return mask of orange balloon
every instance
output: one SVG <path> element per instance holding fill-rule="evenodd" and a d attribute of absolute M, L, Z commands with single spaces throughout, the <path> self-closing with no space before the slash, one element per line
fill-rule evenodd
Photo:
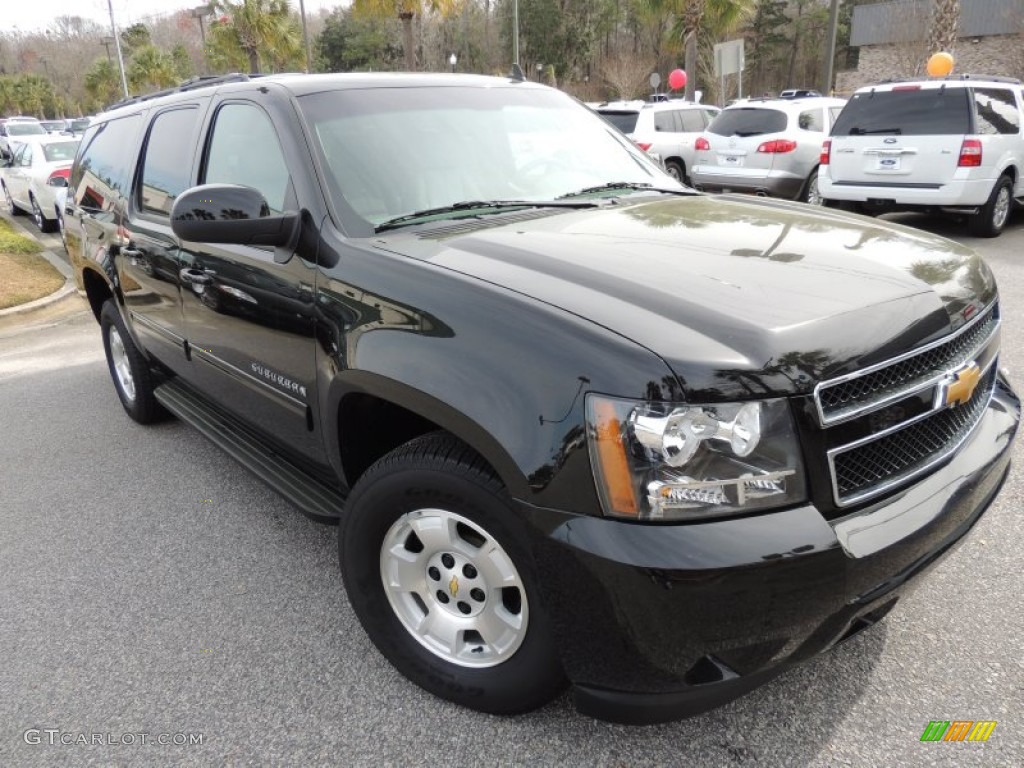
<path fill-rule="evenodd" d="M 927 66 L 927 74 L 934 77 L 948 76 L 952 71 L 954 66 L 954 59 L 952 55 L 946 52 L 939 52 L 934 54 L 928 59 Z"/>

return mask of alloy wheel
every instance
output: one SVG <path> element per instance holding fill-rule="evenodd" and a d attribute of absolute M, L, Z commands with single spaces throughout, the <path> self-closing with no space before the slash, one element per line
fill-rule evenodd
<path fill-rule="evenodd" d="M 126 398 L 130 401 L 135 401 L 136 392 L 134 378 L 131 371 L 130 363 L 124 343 L 117 328 L 112 326 L 109 331 L 109 341 L 112 361 L 119 385 Z"/>

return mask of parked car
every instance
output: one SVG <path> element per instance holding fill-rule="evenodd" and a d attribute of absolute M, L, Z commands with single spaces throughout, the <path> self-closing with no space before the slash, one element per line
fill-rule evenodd
<path fill-rule="evenodd" d="M 815 90 L 809 89 L 786 89 L 780 92 L 779 97 L 781 99 L 790 99 L 814 97 L 822 97 L 821 93 Z"/>
<path fill-rule="evenodd" d="M 677 180 L 686 182 L 693 164 L 694 142 L 720 110 L 716 107 L 695 103 L 676 100 L 654 102 L 632 101 L 608 102 L 600 105 L 594 110 L 618 128 L 629 137 L 643 150 L 660 160 L 669 174 Z"/>
<path fill-rule="evenodd" d="M 58 134 L 66 130 L 67 126 L 67 121 L 63 120 L 44 120 L 39 122 L 40 124 L 48 134 Z"/>
<path fill-rule="evenodd" d="M 24 212 L 31 213 L 34 223 L 43 233 L 57 229 L 59 223 L 55 210 L 55 194 L 57 189 L 66 186 L 79 141 L 68 137 L 43 135 L 26 138 L 13 145 L 13 154 L 0 170 L 0 183 L 9 212 L 14 215 Z"/>
<path fill-rule="evenodd" d="M 822 169 L 819 185 L 823 198 L 871 213 L 904 210 L 939 210 L 966 215 L 971 234 L 992 238 L 1003 231 L 1016 199 L 1024 203 L 1024 89 L 1018 80 L 988 77 L 972 78 L 965 77 L 913 80 L 870 86 L 857 91 L 834 126 L 821 154 Z"/>
<path fill-rule="evenodd" d="M 836 211 L 776 200 L 702 195 L 670 178 L 620 133 L 563 92 L 519 79 L 423 74 L 330 74 L 227 78 L 111 109 L 89 127 L 70 177 L 66 231 L 71 262 L 99 325 L 114 389 L 128 417 L 149 424 L 169 411 L 215 441 L 309 516 L 339 524 L 339 557 L 350 606 L 379 651 L 411 680 L 442 698 L 494 714 L 526 711 L 548 702 L 569 679 L 582 712 L 627 723 L 665 720 L 719 705 L 877 622 L 975 526 L 1006 479 L 1021 406 L 999 368 L 1000 310 L 994 275 L 974 251 L 938 237 Z M 951 633 L 972 616 L 947 610 Z M 97 419 L 96 446 L 111 443 Z"/>
<path fill-rule="evenodd" d="M 821 144 L 846 101 L 841 99 L 814 97 L 808 98 L 750 100 L 725 108 L 696 142 L 695 163 L 691 176 L 695 188 L 716 192 L 741 192 L 803 200 L 813 204 L 821 204 L 817 181 Z"/>
<path fill-rule="evenodd" d="M 66 132 L 72 135 L 82 135 L 89 126 L 91 121 L 91 117 L 83 117 L 81 118 L 75 118 L 67 120 L 65 131 Z"/>
<path fill-rule="evenodd" d="M 0 158 L 8 158 L 11 153 L 10 144 L 12 140 L 17 141 L 33 136 L 44 136 L 47 132 L 36 118 L 8 117 L 0 126 Z"/>

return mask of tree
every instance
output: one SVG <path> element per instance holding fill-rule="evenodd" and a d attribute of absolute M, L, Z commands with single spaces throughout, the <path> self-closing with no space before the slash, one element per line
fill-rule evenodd
<path fill-rule="evenodd" d="M 649 76 L 654 69 L 655 63 L 652 57 L 622 56 L 606 58 L 599 72 L 602 78 L 614 92 L 614 98 L 625 99 L 631 99 L 642 95 L 647 88 Z"/>
<path fill-rule="evenodd" d="M 127 68 L 126 76 L 133 92 L 138 93 L 166 88 L 176 84 L 179 80 L 173 58 L 151 44 L 138 49 Z"/>
<path fill-rule="evenodd" d="M 402 24 L 403 36 L 403 47 L 406 69 L 411 72 L 416 69 L 414 38 L 412 24 L 414 18 L 418 16 L 422 17 L 425 13 L 437 13 L 444 17 L 454 14 L 466 0 L 353 0 L 352 9 L 357 16 L 383 18 L 396 14 Z"/>
<path fill-rule="evenodd" d="M 397 20 L 355 16 L 350 9 L 338 8 L 328 17 L 321 33 L 316 42 L 316 47 L 325 66 L 330 71 L 363 71 L 392 69 L 402 57 L 402 50 L 399 38 L 400 30 L 392 28 L 398 25 Z"/>
<path fill-rule="evenodd" d="M 934 0 L 931 24 L 929 34 L 929 53 L 944 51 L 950 52 L 954 49 L 958 35 L 960 11 L 960 0 Z"/>
<path fill-rule="evenodd" d="M 126 57 L 131 57 L 135 51 L 151 44 L 151 36 L 148 27 L 142 23 L 135 23 L 123 30 L 120 35 L 123 55 Z"/>
<path fill-rule="evenodd" d="M 297 53 L 301 59 L 301 35 L 298 19 L 291 14 L 287 0 L 217 0 L 214 5 L 216 12 L 222 14 L 211 27 L 208 43 L 212 63 L 236 65 L 231 68 L 242 69 L 236 64 L 246 60 L 250 73 L 260 73 L 261 54 L 272 70 L 302 65 L 294 60 Z"/>
<path fill-rule="evenodd" d="M 84 83 L 85 89 L 94 102 L 101 108 L 116 101 L 121 93 L 121 85 L 117 68 L 110 60 L 104 57 L 96 60 L 93 65 L 85 74 Z"/>

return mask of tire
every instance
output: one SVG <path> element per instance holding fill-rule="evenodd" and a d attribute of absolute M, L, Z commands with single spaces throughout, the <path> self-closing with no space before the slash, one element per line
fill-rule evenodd
<path fill-rule="evenodd" d="M 817 168 L 811 172 L 806 182 L 803 193 L 801 197 L 802 201 L 808 204 L 820 206 L 825 204 L 823 199 L 820 194 L 818 187 L 818 178 L 819 172 Z"/>
<path fill-rule="evenodd" d="M 54 228 L 54 223 L 46 219 L 34 196 L 30 194 L 31 215 L 34 222 L 40 232 L 45 233 L 52 232 Z"/>
<path fill-rule="evenodd" d="M 3 186 L 3 191 L 7 208 L 10 215 L 15 216 L 23 215 L 24 213 L 15 203 L 5 183 Z"/>
<path fill-rule="evenodd" d="M 971 216 L 968 221 L 969 231 L 973 236 L 990 238 L 1000 235 L 1008 220 L 1014 204 L 1012 179 L 1007 175 L 1003 175 L 998 179 L 988 200 L 977 213 Z"/>
<path fill-rule="evenodd" d="M 664 164 L 665 169 L 668 174 L 678 181 L 684 184 L 688 184 L 684 165 L 679 160 L 667 160 Z"/>
<path fill-rule="evenodd" d="M 70 255 L 68 247 L 67 238 L 65 230 L 65 224 L 63 214 L 59 209 L 55 208 L 55 213 L 57 226 L 65 253 Z"/>
<path fill-rule="evenodd" d="M 512 714 L 532 710 L 550 701 L 565 685 L 564 674 L 545 622 L 536 586 L 537 579 L 510 500 L 500 482 L 479 456 L 449 435 L 434 432 L 403 445 L 374 464 L 355 485 L 339 530 L 339 552 L 343 579 L 352 607 L 374 645 L 406 678 L 439 697 L 476 710 L 496 714 Z"/>
<path fill-rule="evenodd" d="M 113 301 L 108 299 L 103 305 L 100 316 L 101 332 L 109 370 L 117 393 L 123 407 L 131 418 L 141 424 L 149 424 L 160 420 L 166 416 L 166 412 L 156 400 L 153 394 L 157 381 L 153 371 L 133 342 Z"/>

